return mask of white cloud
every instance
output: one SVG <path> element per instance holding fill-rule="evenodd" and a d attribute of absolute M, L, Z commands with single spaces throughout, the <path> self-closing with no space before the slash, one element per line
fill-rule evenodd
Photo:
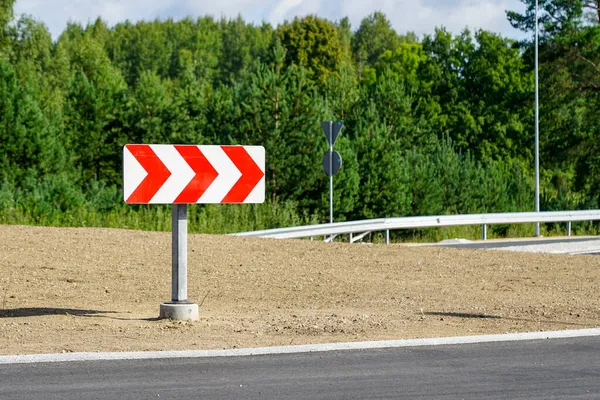
<path fill-rule="evenodd" d="M 54 0 L 50 1 L 28 0 L 18 0 L 15 5 L 15 13 L 29 14 L 45 23 L 55 39 L 63 31 L 68 21 L 79 22 L 85 25 L 100 16 L 111 25 L 129 19 L 133 21 L 144 19 L 153 19 L 160 16 L 163 8 L 160 4 L 165 2 L 153 0 L 105 0 L 101 1 L 89 0 Z"/>
<path fill-rule="evenodd" d="M 277 6 L 271 12 L 269 16 L 269 20 L 273 25 L 280 21 L 284 19 L 288 14 L 288 13 L 304 3 L 307 0 L 281 0 Z"/>
<path fill-rule="evenodd" d="M 433 32 L 435 27 L 444 26 L 451 31 L 457 33 L 467 26 L 473 29 L 486 29 L 511 37 L 523 37 L 521 33 L 513 29 L 506 19 L 505 9 L 523 10 L 524 6 L 520 0 L 215 0 L 24 0 L 16 0 L 15 12 L 30 14 L 46 23 L 55 39 L 64 28 L 68 21 L 77 21 L 86 24 L 100 16 L 111 25 L 128 19 L 133 21 L 172 17 L 176 19 L 191 16 L 195 17 L 205 15 L 235 18 L 238 14 L 248 21 L 259 23 L 266 21 L 275 25 L 296 16 L 314 14 L 333 20 L 348 16 L 354 28 L 358 27 L 362 19 L 378 9 L 385 13 L 395 29 L 400 33 L 413 31 L 420 35 Z"/>
<path fill-rule="evenodd" d="M 520 33 L 512 28 L 507 20 L 505 10 L 523 10 L 525 6 L 518 0 L 411 0 L 407 1 L 393 0 L 346 0 L 344 2 L 343 13 L 349 17 L 354 27 L 358 27 L 362 18 L 376 10 L 384 12 L 396 30 L 400 33 L 412 31 L 420 35 L 433 32 L 436 27 L 444 26 L 450 31 L 458 33 L 468 26 L 473 29 L 486 29 L 511 37 L 521 37 Z"/>

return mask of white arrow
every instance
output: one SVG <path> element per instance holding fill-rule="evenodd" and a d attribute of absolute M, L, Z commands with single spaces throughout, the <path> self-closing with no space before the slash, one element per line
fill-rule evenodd
<path fill-rule="evenodd" d="M 200 150 L 215 169 L 219 175 L 212 184 L 200 198 L 197 203 L 220 203 L 239 179 L 242 174 L 235 165 L 220 147 L 216 146 L 199 146 Z"/>
<path fill-rule="evenodd" d="M 265 181 L 264 176 L 248 196 L 244 202 L 251 203 L 263 203 L 265 200 Z M 264 147 L 258 146 L 246 146 L 246 150 L 250 156 L 257 164 L 264 174 L 265 172 L 264 164 L 265 156 L 265 151 Z"/>
<path fill-rule="evenodd" d="M 126 201 L 140 184 L 148 174 L 147 172 L 132 154 L 127 147 L 124 147 L 123 154 L 124 162 L 123 160 L 124 180 L 123 186 L 124 192 L 124 200 Z"/>
<path fill-rule="evenodd" d="M 172 203 L 194 177 L 195 173 L 192 169 L 179 153 L 173 145 L 151 145 L 152 149 L 170 171 L 171 175 L 154 196 L 150 202 L 157 204 Z"/>

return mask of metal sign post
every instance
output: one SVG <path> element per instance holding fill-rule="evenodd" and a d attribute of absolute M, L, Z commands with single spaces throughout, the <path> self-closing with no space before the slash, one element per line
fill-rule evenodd
<path fill-rule="evenodd" d="M 341 121 L 336 122 L 332 121 L 326 121 L 321 123 L 322 128 L 326 136 L 330 146 L 329 151 L 325 156 L 323 163 L 323 168 L 330 178 L 330 223 L 333 223 L 333 175 L 339 172 L 341 165 L 341 158 L 340 154 L 334 151 L 333 148 L 335 142 L 343 126 L 343 122 Z"/>
<path fill-rule="evenodd" d="M 172 302 L 183 302 L 187 301 L 187 204 L 174 204 L 172 207 Z"/>
<path fill-rule="evenodd" d="M 198 320 L 198 305 L 188 301 L 187 294 L 187 204 L 172 204 L 172 298 L 170 302 L 165 302 L 160 305 L 160 318 L 183 319 Z"/>
<path fill-rule="evenodd" d="M 540 213 L 540 169 L 539 146 L 539 78 L 538 55 L 539 29 L 539 20 L 538 16 L 539 10 L 538 0 L 536 0 L 535 9 L 535 204 L 536 212 Z M 541 237 L 540 228 L 540 222 L 536 222 L 535 229 L 535 237 Z"/>
<path fill-rule="evenodd" d="M 329 170 L 333 172 L 333 142 L 332 137 L 333 125 L 333 121 L 329 121 L 329 141 L 330 145 L 329 154 L 330 154 L 329 159 Z M 333 223 L 333 173 L 330 173 L 330 223 Z"/>

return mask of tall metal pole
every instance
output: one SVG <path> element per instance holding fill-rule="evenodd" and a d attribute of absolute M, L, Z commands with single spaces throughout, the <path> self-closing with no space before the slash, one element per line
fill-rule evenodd
<path fill-rule="evenodd" d="M 536 212 L 540 212 L 540 171 L 539 148 L 539 84 L 538 55 L 539 33 L 538 15 L 539 9 L 538 0 L 536 0 L 535 19 L 535 202 Z M 535 237 L 540 237 L 540 223 L 537 221 L 535 231 Z"/>
<path fill-rule="evenodd" d="M 333 223 L 333 136 L 332 138 L 333 132 L 333 121 L 330 121 L 329 126 L 329 131 L 330 155 L 329 159 L 330 163 L 329 167 L 330 173 L 330 223 Z"/>

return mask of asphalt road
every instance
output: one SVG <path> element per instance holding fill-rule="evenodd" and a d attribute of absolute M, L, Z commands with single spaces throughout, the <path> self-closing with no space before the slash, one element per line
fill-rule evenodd
<path fill-rule="evenodd" d="M 543 245 L 563 243 L 578 243 L 599 240 L 588 237 L 584 238 L 566 238 L 534 239 L 536 238 L 529 239 L 509 240 L 511 239 L 490 241 L 477 241 L 462 243 L 447 243 L 442 242 L 437 245 L 444 247 L 461 248 L 468 248 L 479 249 L 490 248 L 488 249 L 497 248 L 532 245 Z"/>
<path fill-rule="evenodd" d="M 0 399 L 275 399 L 596 399 L 600 398 L 600 337 L 582 338 L 387 349 L 237 357 L 202 358 L 0 365 Z"/>
<path fill-rule="evenodd" d="M 511 249 L 514 251 L 530 251 L 556 253 L 572 253 L 570 252 L 582 253 L 587 252 L 592 253 L 596 253 L 600 252 L 600 238 L 596 237 L 585 237 L 581 238 L 571 237 L 564 237 L 560 238 L 536 239 L 503 240 L 481 241 L 468 241 L 460 243 L 450 242 L 441 242 L 435 245 L 445 247 L 479 249 Z"/>

